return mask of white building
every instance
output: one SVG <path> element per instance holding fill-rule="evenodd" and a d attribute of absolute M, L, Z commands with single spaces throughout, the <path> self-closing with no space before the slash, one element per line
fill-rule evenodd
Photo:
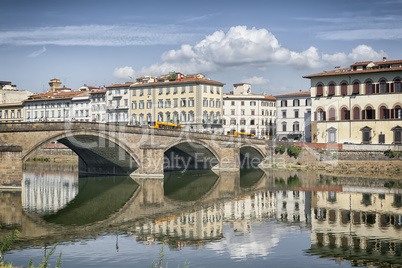
<path fill-rule="evenodd" d="M 301 92 L 280 95 L 276 96 L 276 107 L 277 111 L 276 130 L 277 130 L 276 137 L 282 140 L 298 140 L 307 142 L 311 142 L 311 116 L 310 91 L 303 92 L 299 91 Z"/>
<path fill-rule="evenodd" d="M 114 123 L 122 123 L 129 124 L 129 115 L 130 105 L 129 107 L 130 99 L 130 85 L 133 83 L 127 83 L 125 84 L 119 84 L 111 85 L 106 87 L 106 121 Z"/>
<path fill-rule="evenodd" d="M 90 93 L 91 110 L 92 116 L 92 121 L 97 122 L 102 122 L 102 123 L 106 122 L 106 90 L 92 90 Z"/>
<path fill-rule="evenodd" d="M 224 93 L 223 98 L 223 128 L 224 134 L 234 131 L 251 133 L 259 137 L 272 137 L 275 133 L 276 104 L 275 97 L 261 94 L 251 94 L 251 84 L 240 83 L 242 84 L 234 84 L 233 92 L 229 93 Z"/>
<path fill-rule="evenodd" d="M 80 94 L 72 98 L 73 118 L 74 122 L 75 121 L 89 122 L 90 121 L 92 117 L 91 112 L 91 107 L 90 96 L 89 92 L 82 92 L 82 94 Z"/>

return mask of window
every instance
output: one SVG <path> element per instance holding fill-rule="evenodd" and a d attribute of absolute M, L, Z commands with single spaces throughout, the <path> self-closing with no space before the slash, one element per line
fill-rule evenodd
<path fill-rule="evenodd" d="M 218 86 L 216 89 L 216 93 L 219 94 L 220 94 L 220 88 Z"/>
<path fill-rule="evenodd" d="M 178 99 L 174 99 L 174 101 L 173 108 L 177 108 L 178 106 Z"/>
<path fill-rule="evenodd" d="M 330 108 L 329 111 L 329 121 L 335 121 L 335 109 L 334 108 Z"/>
<path fill-rule="evenodd" d="M 350 111 L 345 107 L 344 106 L 341 110 L 341 120 L 349 120 L 350 118 Z"/>
<path fill-rule="evenodd" d="M 332 96 L 335 95 L 335 84 L 332 83 L 329 85 L 328 96 Z"/>
<path fill-rule="evenodd" d="M 185 87 L 183 86 L 181 90 L 182 95 L 184 92 L 185 94 Z"/>
<path fill-rule="evenodd" d="M 342 83 L 341 86 L 341 94 L 342 96 L 347 95 L 347 83 Z"/>
<path fill-rule="evenodd" d="M 375 93 L 374 84 L 373 86 L 372 82 L 367 82 L 366 85 L 366 94 L 373 94 Z"/>
<path fill-rule="evenodd" d="M 221 107 L 221 103 L 220 100 L 216 100 L 216 107 L 219 108 Z"/>
<path fill-rule="evenodd" d="M 315 121 L 326 121 L 326 115 L 325 111 L 321 110 L 323 109 L 318 109 L 316 113 L 315 111 Z"/>
<path fill-rule="evenodd" d="M 158 120 L 159 122 L 163 122 L 163 113 L 161 112 L 159 113 L 158 114 Z"/>
<path fill-rule="evenodd" d="M 355 120 L 359 120 L 360 118 L 360 111 L 359 107 L 354 107 L 353 110 L 353 119 Z"/>
<path fill-rule="evenodd" d="M 316 91 L 316 97 L 324 96 L 323 95 L 323 85 L 318 85 L 316 89 L 317 93 Z"/>
<path fill-rule="evenodd" d="M 380 83 L 380 93 L 384 93 L 388 92 L 388 85 L 385 80 L 381 80 Z"/>
<path fill-rule="evenodd" d="M 140 96 L 143 96 L 144 94 L 144 89 L 140 89 Z"/>
<path fill-rule="evenodd" d="M 235 115 L 235 110 L 231 110 L 231 115 Z"/>
<path fill-rule="evenodd" d="M 394 118 L 397 119 L 402 119 L 402 113 L 401 106 L 397 105 L 396 107 L 395 105 L 394 112 Z"/>
<path fill-rule="evenodd" d="M 207 86 L 205 84 L 203 87 L 203 92 L 206 93 L 207 93 Z"/>
<path fill-rule="evenodd" d="M 158 100 L 158 108 L 163 108 L 163 100 Z"/>
<path fill-rule="evenodd" d="M 194 90 L 194 86 L 192 84 L 189 89 L 189 91 L 191 94 Z"/>
<path fill-rule="evenodd" d="M 281 107 L 287 107 L 287 100 L 282 100 L 281 103 Z"/>
<path fill-rule="evenodd" d="M 240 125 L 245 125 L 246 124 L 246 120 L 242 119 L 240 121 Z"/>
<path fill-rule="evenodd" d="M 251 115 L 255 115 L 255 110 L 251 110 Z"/>
<path fill-rule="evenodd" d="M 170 87 L 167 87 L 166 89 L 166 93 L 167 95 L 170 94 Z"/>
<path fill-rule="evenodd" d="M 184 112 L 182 112 L 180 117 L 180 121 L 182 122 L 186 122 L 186 113 Z"/>
<path fill-rule="evenodd" d="M 210 107 L 214 107 L 214 100 L 212 99 L 210 99 Z"/>
<path fill-rule="evenodd" d="M 188 101 L 188 106 L 190 107 L 194 107 L 194 99 L 192 98 L 191 97 Z"/>
<path fill-rule="evenodd" d="M 365 111 L 364 109 L 362 112 L 362 119 L 366 119 L 368 120 L 375 119 L 375 111 L 372 107 L 368 106 Z"/>
<path fill-rule="evenodd" d="M 152 107 L 152 101 L 148 100 L 147 103 L 147 109 L 151 109 Z"/>
<path fill-rule="evenodd" d="M 208 99 L 204 98 L 203 101 L 203 107 L 208 107 Z"/>
<path fill-rule="evenodd" d="M 186 107 L 186 99 L 181 99 L 180 103 L 180 107 Z"/>
<path fill-rule="evenodd" d="M 356 81 L 353 85 L 353 89 L 352 94 L 359 94 L 359 90 L 360 84 L 357 82 Z"/>
<path fill-rule="evenodd" d="M 231 106 L 235 106 L 235 102 L 233 101 L 231 101 Z"/>
<path fill-rule="evenodd" d="M 294 116 L 295 118 L 299 118 L 299 110 L 295 110 L 294 112 Z"/>
<path fill-rule="evenodd" d="M 245 102 L 243 101 L 241 101 L 241 106 L 244 106 Z"/>
<path fill-rule="evenodd" d="M 282 118 L 286 118 L 287 116 L 286 115 L 286 111 L 282 111 Z"/>
<path fill-rule="evenodd" d="M 327 129 L 328 135 L 328 142 L 331 143 L 336 143 L 336 132 L 337 130 L 333 127 L 329 127 L 331 128 Z"/>
<path fill-rule="evenodd" d="M 163 93 L 163 88 L 159 88 L 159 95 L 162 95 Z"/>
<path fill-rule="evenodd" d="M 311 104 L 310 103 L 310 99 L 306 99 L 306 106 L 310 106 Z"/>
<path fill-rule="evenodd" d="M 293 130 L 294 132 L 298 132 L 299 130 L 299 122 L 294 122 L 293 125 Z"/>
<path fill-rule="evenodd" d="M 371 128 L 366 126 L 367 127 L 365 127 L 361 129 L 362 133 L 362 136 L 363 144 L 369 144 L 371 140 Z"/>
<path fill-rule="evenodd" d="M 285 132 L 286 130 L 286 122 L 283 122 L 282 125 L 282 131 Z"/>
<path fill-rule="evenodd" d="M 230 125 L 236 125 L 236 120 L 235 119 L 231 119 L 230 121 Z"/>
<path fill-rule="evenodd" d="M 394 144 L 402 144 L 402 127 L 398 126 L 395 127 L 391 129 L 394 133 Z"/>
<path fill-rule="evenodd" d="M 171 100 L 169 99 L 165 101 L 165 108 L 171 108 Z"/>
<path fill-rule="evenodd" d="M 250 120 L 250 125 L 255 125 L 255 120 L 253 119 Z"/>
<path fill-rule="evenodd" d="M 188 121 L 190 122 L 194 122 L 194 112 L 192 111 L 190 111 L 188 115 Z"/>
<path fill-rule="evenodd" d="M 175 87 L 174 88 L 173 94 L 177 94 L 178 90 L 177 86 Z"/>
<path fill-rule="evenodd" d="M 152 93 L 152 89 L 150 87 L 148 90 L 148 95 L 151 95 Z"/>
<path fill-rule="evenodd" d="M 394 85 L 394 92 L 400 92 L 398 93 L 402 92 L 402 88 L 401 81 L 399 80 L 395 80 Z"/>
<path fill-rule="evenodd" d="M 144 109 L 144 101 L 140 101 L 139 104 L 139 109 Z"/>
<path fill-rule="evenodd" d="M 380 119 L 389 119 L 390 117 L 389 109 L 386 108 L 388 107 L 382 106 L 380 108 Z"/>
<path fill-rule="evenodd" d="M 299 99 L 295 99 L 294 101 L 293 99 L 293 106 L 297 107 L 300 106 L 300 100 Z"/>
<path fill-rule="evenodd" d="M 213 86 L 210 86 L 210 93 L 214 94 L 212 93 L 214 93 Z"/>

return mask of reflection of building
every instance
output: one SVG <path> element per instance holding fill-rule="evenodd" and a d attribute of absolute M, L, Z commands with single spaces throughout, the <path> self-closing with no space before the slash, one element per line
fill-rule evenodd
<path fill-rule="evenodd" d="M 251 94 L 251 85 L 243 83 L 241 84 L 234 84 L 234 88 L 232 92 L 223 95 L 223 99 L 224 103 L 223 108 L 224 121 L 223 122 L 224 134 L 233 131 L 237 131 L 249 133 L 259 136 L 272 137 L 275 133 L 275 121 L 276 117 L 275 98 L 272 96 L 268 96 L 261 94 Z"/>
<path fill-rule="evenodd" d="M 310 192 L 299 191 L 293 190 L 285 190 L 281 191 L 278 191 L 275 193 L 276 197 L 276 219 L 280 221 L 291 223 L 299 223 L 303 222 L 306 223 L 310 223 L 311 218 L 309 212 L 310 208 L 309 206 Z"/>
<path fill-rule="evenodd" d="M 212 205 L 205 209 L 189 213 L 183 213 L 179 215 L 171 215 L 163 218 L 159 218 L 153 221 L 151 221 L 143 225 L 134 227 L 135 234 L 138 240 L 147 241 L 153 240 L 157 237 L 159 238 L 167 237 L 176 238 L 180 240 L 195 240 L 216 239 L 221 237 L 223 224 L 222 213 L 222 209 L 221 205 L 217 204 L 216 205 Z"/>
<path fill-rule="evenodd" d="M 355 259 L 368 259 L 381 262 L 385 258 L 396 255 L 400 256 L 402 252 L 402 192 L 397 190 L 392 190 L 384 188 L 367 188 L 343 187 L 343 192 L 314 192 L 312 199 L 312 211 L 313 215 L 311 240 L 312 246 L 312 250 L 316 253 L 325 255 L 326 249 L 330 248 L 332 252 L 332 256 L 336 256 L 337 249 L 348 250 L 348 254 L 339 254 L 340 257 L 351 256 L 361 256 Z"/>
<path fill-rule="evenodd" d="M 310 128 L 311 120 L 311 115 L 310 92 L 301 92 L 279 95 L 275 96 L 276 98 L 276 111 L 277 117 L 276 124 L 277 134 L 277 138 L 282 139 L 289 139 L 300 140 L 310 142 L 311 140 L 311 132 Z"/>
<path fill-rule="evenodd" d="M 23 193 L 22 197 L 24 210 L 31 212 L 42 214 L 46 214 L 55 212 L 64 207 L 68 203 L 75 198 L 78 193 L 78 172 L 73 172 L 69 173 L 65 172 L 61 173 L 53 172 L 29 172 L 24 172 L 23 185 Z"/>

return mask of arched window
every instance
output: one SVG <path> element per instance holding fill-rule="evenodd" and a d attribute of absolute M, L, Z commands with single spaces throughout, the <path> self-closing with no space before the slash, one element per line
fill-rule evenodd
<path fill-rule="evenodd" d="M 326 119 L 326 114 L 324 110 L 323 112 L 323 108 L 322 110 L 321 108 L 317 110 L 314 114 L 314 121 L 325 121 Z"/>
<path fill-rule="evenodd" d="M 163 113 L 161 112 L 159 113 L 158 114 L 158 120 L 159 122 L 163 122 Z"/>
<path fill-rule="evenodd" d="M 144 116 L 145 115 L 141 114 L 139 116 L 139 123 L 142 125 L 144 122 Z"/>
<path fill-rule="evenodd" d="M 371 119 L 375 119 L 375 111 L 371 106 L 367 106 L 365 110 L 362 110 L 362 119 L 371 120 Z"/>
<path fill-rule="evenodd" d="M 380 83 L 380 93 L 387 93 L 389 89 L 388 85 L 385 80 L 381 80 Z"/>
<path fill-rule="evenodd" d="M 394 81 L 394 92 L 400 92 L 398 93 L 402 92 L 402 87 L 401 80 L 398 79 Z"/>
<path fill-rule="evenodd" d="M 375 92 L 375 88 L 373 84 L 371 83 L 373 82 L 367 82 L 366 85 L 366 94 L 374 94 Z"/>
<path fill-rule="evenodd" d="M 147 114 L 147 123 L 150 123 L 152 120 L 152 118 L 151 114 Z"/>
<path fill-rule="evenodd" d="M 206 124 L 208 120 L 208 115 L 207 111 L 204 111 L 203 116 L 203 120 Z"/>
<path fill-rule="evenodd" d="M 359 94 L 360 83 L 359 82 L 355 82 L 353 85 L 353 90 L 352 94 Z"/>
<path fill-rule="evenodd" d="M 323 85 L 318 85 L 317 88 L 316 97 L 322 96 L 323 94 Z"/>
<path fill-rule="evenodd" d="M 173 123 L 177 124 L 178 122 L 178 112 L 174 112 L 173 115 Z"/>
<path fill-rule="evenodd" d="M 402 113 L 401 106 L 397 105 L 396 107 L 395 105 L 394 112 L 394 117 L 392 118 L 398 119 L 402 119 Z"/>
<path fill-rule="evenodd" d="M 194 112 L 192 111 L 190 111 L 188 115 L 188 120 L 189 122 L 193 122 L 194 120 Z"/>
<path fill-rule="evenodd" d="M 218 111 L 216 114 L 216 119 L 218 123 L 220 123 L 221 117 L 220 113 Z"/>
<path fill-rule="evenodd" d="M 354 107 L 353 110 L 353 119 L 355 120 L 359 120 L 360 118 L 360 108 L 358 107 Z"/>
<path fill-rule="evenodd" d="M 136 124 L 137 122 L 137 118 L 136 114 L 132 114 L 132 124 Z"/>
<path fill-rule="evenodd" d="M 390 117 L 390 113 L 386 106 L 381 106 L 380 109 L 380 119 L 389 119 Z"/>
<path fill-rule="evenodd" d="M 342 96 L 347 95 L 347 85 L 348 87 L 347 83 L 342 83 L 341 86 L 341 94 Z"/>
<path fill-rule="evenodd" d="M 181 113 L 180 120 L 182 122 L 186 122 L 186 113 L 184 111 Z"/>
<path fill-rule="evenodd" d="M 298 132 L 299 130 L 299 121 L 298 123 L 297 121 L 293 123 L 293 130 L 294 132 Z"/>
<path fill-rule="evenodd" d="M 210 112 L 210 118 L 209 118 L 211 123 L 214 123 L 214 113 L 212 112 Z"/>
<path fill-rule="evenodd" d="M 341 120 L 349 120 L 350 118 L 350 111 L 345 107 L 344 106 L 341 110 Z"/>
<path fill-rule="evenodd" d="M 331 83 L 329 86 L 328 96 L 332 96 L 335 95 L 335 84 Z"/>
<path fill-rule="evenodd" d="M 170 112 L 166 112 L 166 118 L 167 122 L 170 122 L 171 121 L 171 117 Z"/>
<path fill-rule="evenodd" d="M 330 108 L 329 111 L 329 121 L 335 121 L 335 109 L 334 108 Z"/>

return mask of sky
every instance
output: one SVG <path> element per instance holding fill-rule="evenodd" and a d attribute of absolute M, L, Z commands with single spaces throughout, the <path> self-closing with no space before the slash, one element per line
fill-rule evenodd
<path fill-rule="evenodd" d="M 1 0 L 0 45 L 0 81 L 10 81 L 19 88 L 39 93 L 49 90 L 48 82 L 54 78 L 61 79 L 62 85 L 76 90 L 84 84 L 97 87 L 134 81 L 136 77 L 147 75 L 157 76 L 174 71 L 186 74 L 202 73 L 209 79 L 225 83 L 224 92 L 229 92 L 235 83 L 250 83 L 252 93 L 275 95 L 310 90 L 310 81 L 302 76 L 332 70 L 337 66 L 346 67 L 358 61 L 381 61 L 385 55 L 389 61 L 402 59 L 402 0 L 311 0 L 307 1 L 293 0 L 270 1 L 266 0 L 233 1 L 221 0 L 188 1 L 78 0 L 61 1 L 57 0 Z"/>

